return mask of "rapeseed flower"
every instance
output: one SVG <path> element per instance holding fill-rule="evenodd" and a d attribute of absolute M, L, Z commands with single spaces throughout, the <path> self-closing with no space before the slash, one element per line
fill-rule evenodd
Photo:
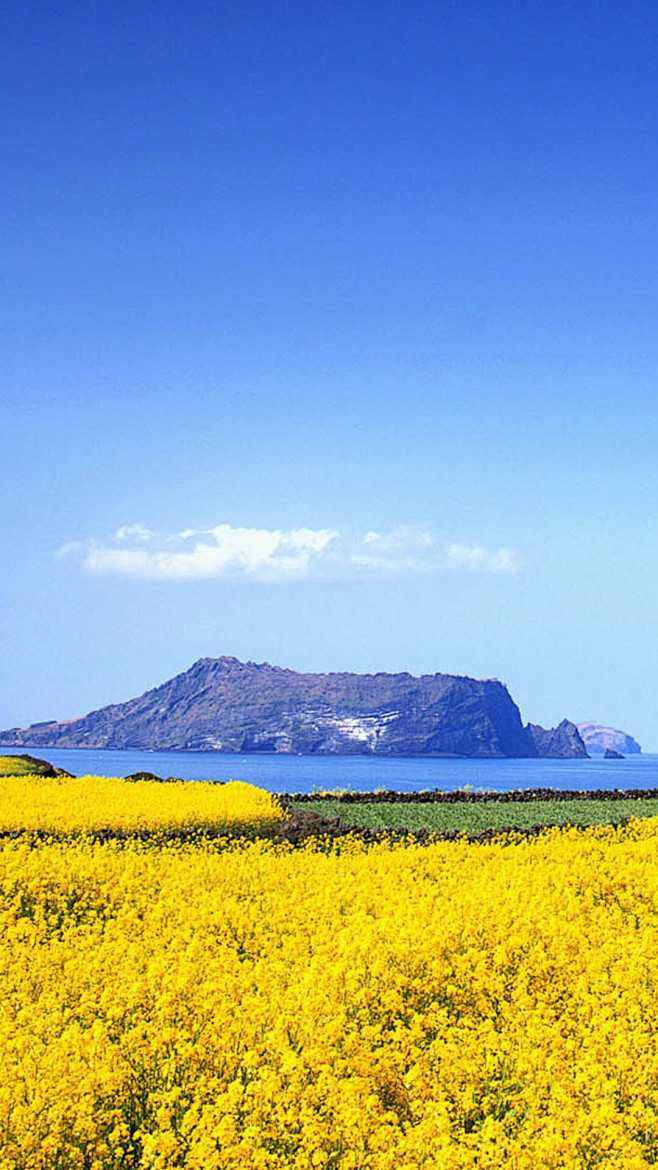
<path fill-rule="evenodd" d="M 58 833 L 74 832 L 81 833 L 106 829 L 127 832 L 147 830 L 263 826 L 279 823 L 285 816 L 276 797 L 252 785 L 239 781 L 217 784 L 174 781 L 163 783 L 155 781 L 131 782 L 123 779 L 91 776 L 82 777 L 0 776 L 0 831 L 22 830 Z"/>
<path fill-rule="evenodd" d="M 312 842 L 299 849 L 269 841 L 100 842 L 88 836 L 40 842 L 27 838 L 0 841 L 0 1170 L 171 1170 L 236 1170 L 247 1166 L 271 1170 L 499 1170 L 642 1170 L 658 1160 L 658 819 L 616 828 L 550 831 L 536 838 L 475 845 L 464 840 L 421 845 Z"/>

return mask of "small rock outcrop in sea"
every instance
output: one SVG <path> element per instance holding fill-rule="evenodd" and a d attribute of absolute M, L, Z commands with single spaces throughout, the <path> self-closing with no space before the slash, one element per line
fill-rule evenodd
<path fill-rule="evenodd" d="M 528 724 L 527 729 L 535 746 L 537 756 L 545 758 L 586 758 L 588 753 L 576 726 L 568 720 L 564 719 L 556 728 L 547 730 L 538 725 Z"/>
<path fill-rule="evenodd" d="M 613 748 L 605 748 L 604 757 L 606 759 L 624 759 L 625 757 L 622 753 Z"/>
<path fill-rule="evenodd" d="M 578 724 L 578 729 L 581 737 L 588 751 L 595 752 L 604 752 L 608 747 L 624 754 L 636 754 L 641 752 L 641 747 L 633 737 L 622 730 L 590 721 Z"/>
<path fill-rule="evenodd" d="M 554 756 L 579 757 L 588 754 L 574 724 L 564 720 L 556 729 L 546 730 L 535 725 L 524 727 L 518 707 L 502 682 L 441 674 L 416 677 L 407 673 L 362 675 L 350 673 L 304 674 L 274 666 L 225 658 L 199 660 L 188 670 L 136 699 L 99 709 L 82 718 L 63 723 L 51 722 L 0 733 L 0 744 L 125 749 L 196 750 L 248 753 L 269 753 L 492 758 Z"/>

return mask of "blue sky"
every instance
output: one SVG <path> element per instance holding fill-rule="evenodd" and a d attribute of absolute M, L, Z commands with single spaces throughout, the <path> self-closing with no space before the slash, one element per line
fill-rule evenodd
<path fill-rule="evenodd" d="M 203 657 L 225 654 L 304 669 L 445 671 L 506 680 L 525 717 L 548 726 L 564 716 L 613 723 L 658 751 L 657 406 L 658 12 L 649 3 L 376 3 L 79 3 L 62 7 L 9 0 L 3 19 L 2 349 L 3 353 L 2 472 L 5 573 L 1 585 L 0 727 L 71 716 L 138 694 Z"/>

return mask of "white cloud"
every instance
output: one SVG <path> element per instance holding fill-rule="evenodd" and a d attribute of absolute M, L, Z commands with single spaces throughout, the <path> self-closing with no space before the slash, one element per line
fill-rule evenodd
<path fill-rule="evenodd" d="M 132 539 L 141 543 L 148 542 L 153 539 L 154 533 L 143 525 L 138 523 L 122 525 L 115 533 L 112 539 L 116 542 L 120 542 Z"/>
<path fill-rule="evenodd" d="M 158 537 L 140 525 L 127 525 L 118 530 L 111 543 L 106 545 L 93 541 L 83 548 L 82 566 L 91 575 L 114 575 L 139 578 L 179 580 L 206 579 L 241 579 L 259 581 L 295 580 L 305 577 L 339 534 L 332 529 L 314 530 L 303 528 L 288 531 L 233 527 L 223 524 L 210 529 L 187 529 L 172 536 Z"/>
<path fill-rule="evenodd" d="M 172 535 L 159 535 L 139 523 L 122 525 L 108 542 L 69 543 L 57 551 L 57 557 L 74 556 L 87 574 L 158 580 L 190 580 L 209 579 L 235 581 L 272 582 L 351 578 L 379 579 L 456 571 L 470 573 L 508 575 L 517 573 L 522 566 L 518 554 L 511 548 L 490 549 L 477 544 L 455 543 L 439 546 L 433 534 L 423 529 L 400 527 L 385 533 L 370 531 L 360 533 L 329 528 L 313 529 L 304 527 L 286 530 L 235 527 L 224 523 L 208 529 L 187 529 Z"/>
<path fill-rule="evenodd" d="M 416 575 L 434 571 L 439 567 L 440 554 L 437 558 L 436 542 L 434 536 L 425 530 L 406 527 L 399 527 L 387 533 L 369 531 L 355 541 L 351 551 L 351 562 L 354 568 L 367 575 L 384 576 Z"/>
<path fill-rule="evenodd" d="M 495 549 L 489 549 L 477 544 L 464 544 L 454 543 L 448 545 L 445 551 L 446 555 L 446 567 L 454 569 L 465 569 L 474 573 L 480 573 L 501 575 L 517 573 L 522 567 L 522 563 L 518 554 L 514 549 L 507 547 Z"/>

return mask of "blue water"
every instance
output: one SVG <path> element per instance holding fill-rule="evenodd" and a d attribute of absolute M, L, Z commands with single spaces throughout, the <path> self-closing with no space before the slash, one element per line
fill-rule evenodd
<path fill-rule="evenodd" d="M 583 760 L 483 760 L 414 758 L 328 757 L 275 755 L 246 755 L 211 752 L 105 751 L 89 749 L 2 748 L 0 754 L 20 754 L 26 751 L 78 775 L 125 776 L 136 771 L 151 771 L 163 777 L 173 776 L 195 781 L 240 779 L 277 793 L 343 789 L 370 791 L 380 788 L 408 791 L 436 788 L 447 791 L 466 786 L 498 792 L 528 788 L 547 787 L 564 790 L 658 788 L 658 754 L 629 756 L 623 760 L 604 760 L 602 755 Z"/>

